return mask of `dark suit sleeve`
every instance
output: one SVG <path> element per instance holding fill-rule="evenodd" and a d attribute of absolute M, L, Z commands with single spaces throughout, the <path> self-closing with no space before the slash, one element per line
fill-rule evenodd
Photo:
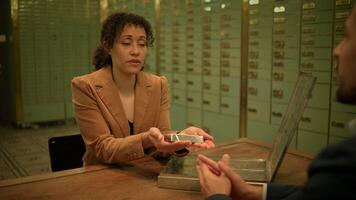
<path fill-rule="evenodd" d="M 267 200 L 279 200 L 286 199 L 291 200 L 298 199 L 299 194 L 300 196 L 301 189 L 300 187 L 291 185 L 287 185 L 270 183 L 270 184 L 267 185 Z"/>
<path fill-rule="evenodd" d="M 230 197 L 223 194 L 215 194 L 210 196 L 205 200 L 232 200 Z"/>
<path fill-rule="evenodd" d="M 308 180 L 304 186 L 300 187 L 274 184 L 268 184 L 267 193 L 267 200 L 308 200 L 335 199 L 339 200 L 348 199 L 356 199 L 356 136 L 353 137 L 335 145 L 331 145 L 318 155 L 311 164 L 308 173 Z"/>

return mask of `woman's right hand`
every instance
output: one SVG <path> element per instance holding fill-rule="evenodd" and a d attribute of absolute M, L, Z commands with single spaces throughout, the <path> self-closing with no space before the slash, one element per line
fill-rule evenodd
<path fill-rule="evenodd" d="M 192 145 L 192 142 L 188 141 L 184 141 L 170 142 L 165 141 L 164 136 L 160 131 L 158 128 L 153 127 L 149 129 L 148 133 L 148 137 L 153 146 L 159 151 L 165 153 L 173 153 L 176 151 L 183 149 Z"/>

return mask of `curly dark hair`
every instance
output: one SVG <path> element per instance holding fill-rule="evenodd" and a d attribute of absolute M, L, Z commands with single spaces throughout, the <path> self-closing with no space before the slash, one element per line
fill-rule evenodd
<path fill-rule="evenodd" d="M 154 38 L 151 26 L 149 22 L 143 17 L 135 14 L 129 13 L 118 12 L 112 14 L 104 21 L 102 26 L 100 44 L 95 51 L 93 57 L 92 63 L 95 67 L 96 71 L 106 65 L 112 65 L 111 57 L 108 52 L 113 46 L 115 42 L 116 37 L 121 34 L 125 26 L 126 25 L 130 24 L 144 28 L 146 33 L 147 41 L 147 46 L 153 47 L 154 42 Z"/>

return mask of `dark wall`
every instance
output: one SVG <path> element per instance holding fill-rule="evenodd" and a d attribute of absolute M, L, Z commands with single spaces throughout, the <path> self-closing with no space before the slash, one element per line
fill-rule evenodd
<path fill-rule="evenodd" d="M 11 23 L 11 11 L 10 0 L 0 0 L 0 33 L 1 37 L 5 37 L 5 41 L 0 41 L 0 123 L 10 123 L 13 114 L 12 109 L 14 105 L 14 102 L 12 98 L 11 91 L 11 85 L 12 79 L 10 69 L 11 71 L 10 45 Z"/>

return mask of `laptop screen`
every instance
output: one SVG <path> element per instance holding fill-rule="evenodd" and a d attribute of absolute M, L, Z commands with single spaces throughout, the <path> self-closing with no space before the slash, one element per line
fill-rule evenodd
<path fill-rule="evenodd" d="M 300 72 L 297 82 L 295 86 L 294 91 L 291 96 L 287 107 L 285 111 L 279 128 L 276 134 L 274 141 L 273 146 L 268 156 L 267 163 L 267 172 L 268 180 L 272 181 L 280 165 L 289 145 L 293 138 L 298 127 L 299 122 L 301 118 L 308 101 L 311 96 L 311 93 L 315 84 L 316 80 L 311 74 Z"/>

